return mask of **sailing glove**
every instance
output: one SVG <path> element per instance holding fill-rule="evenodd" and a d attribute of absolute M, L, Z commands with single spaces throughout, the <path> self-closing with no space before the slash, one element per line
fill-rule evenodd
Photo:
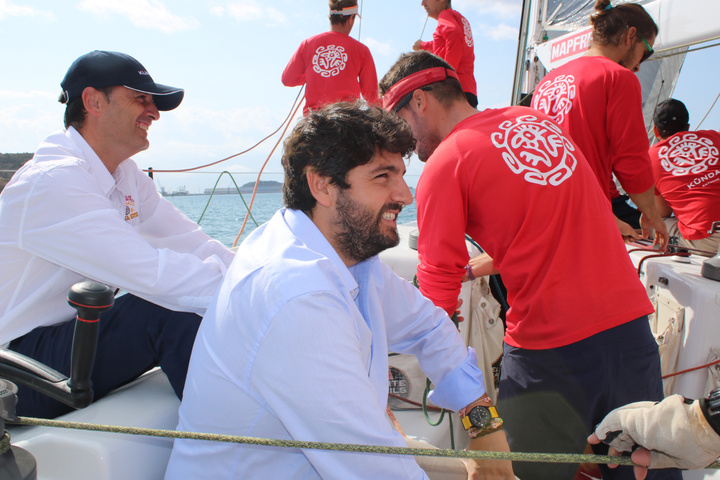
<path fill-rule="evenodd" d="M 660 402 L 637 402 L 616 409 L 609 413 L 596 428 L 595 433 L 600 440 L 621 452 L 631 452 L 638 444 L 651 452 L 650 469 L 672 468 L 695 469 L 704 467 L 716 461 L 720 455 L 720 437 L 707 421 L 701 409 L 699 399 L 689 404 L 681 395 L 673 395 Z"/>

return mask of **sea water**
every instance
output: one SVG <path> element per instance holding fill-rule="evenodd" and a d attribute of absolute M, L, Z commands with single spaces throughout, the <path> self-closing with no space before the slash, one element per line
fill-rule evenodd
<path fill-rule="evenodd" d="M 239 233 L 248 210 L 246 204 L 250 206 L 252 195 L 226 194 L 224 195 L 191 195 L 171 196 L 165 197 L 191 219 L 199 223 L 206 233 L 228 246 L 233 246 Z M 281 193 L 262 193 L 256 195 L 252 202 L 251 213 L 241 236 L 237 243 L 239 244 L 256 228 L 269 220 L 277 210 L 283 206 Z M 416 220 L 416 208 L 414 203 L 403 209 L 398 219 L 398 224 Z"/>

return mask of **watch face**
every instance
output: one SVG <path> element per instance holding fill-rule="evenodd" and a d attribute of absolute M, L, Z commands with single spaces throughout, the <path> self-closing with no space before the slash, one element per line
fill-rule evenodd
<path fill-rule="evenodd" d="M 492 418 L 492 416 L 488 408 L 480 406 L 476 406 L 469 413 L 468 417 L 473 426 L 480 428 L 484 428 L 490 425 Z"/>

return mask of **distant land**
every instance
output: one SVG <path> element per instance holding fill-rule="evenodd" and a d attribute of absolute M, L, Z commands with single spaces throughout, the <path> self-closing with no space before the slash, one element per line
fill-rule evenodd
<path fill-rule="evenodd" d="M 33 156 L 33 153 L 0 153 L 0 192 L 8 182 L 16 170 L 18 169 Z"/>
<path fill-rule="evenodd" d="M 0 153 L 0 193 L 8 182 L 16 170 L 20 168 L 25 163 L 32 158 L 33 153 Z M 258 193 L 277 193 L 282 191 L 282 183 L 275 181 L 260 181 L 258 185 Z M 213 188 L 206 188 L 202 194 L 190 194 L 184 187 L 180 187 L 177 191 L 168 192 L 162 187 L 161 192 L 163 196 L 205 195 L 211 195 Z M 215 189 L 214 195 L 237 194 L 237 189 L 234 186 L 230 187 L 224 187 Z M 240 187 L 240 192 L 244 194 L 251 194 L 255 186 L 255 182 L 249 182 Z"/>
<path fill-rule="evenodd" d="M 238 189 L 233 186 L 229 187 L 216 188 L 213 193 L 213 188 L 206 188 L 203 193 L 191 193 L 184 187 L 180 187 L 177 191 L 167 192 L 163 187 L 160 193 L 164 196 L 179 196 L 202 195 L 208 195 L 212 194 L 217 195 L 238 194 Z M 258 184 L 257 193 L 277 193 L 282 192 L 282 183 L 270 180 L 271 181 L 259 181 Z M 255 188 L 255 182 L 248 182 L 240 187 L 240 192 L 244 194 L 252 194 Z"/>

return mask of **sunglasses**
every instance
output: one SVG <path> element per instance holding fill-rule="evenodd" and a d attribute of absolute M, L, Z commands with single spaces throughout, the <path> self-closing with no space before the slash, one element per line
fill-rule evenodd
<path fill-rule="evenodd" d="M 654 51 L 654 50 L 649 44 L 644 37 L 643 37 L 639 34 L 638 33 L 638 38 L 642 41 L 647 49 L 643 54 L 643 56 L 640 63 L 644 62 L 653 55 Z"/>
<path fill-rule="evenodd" d="M 410 92 L 406 96 L 401 99 L 393 110 L 396 114 L 409 103 L 413 96 L 414 91 Z M 420 90 L 427 91 L 428 91 L 432 90 L 432 86 L 423 86 L 425 87 L 420 87 Z"/>

